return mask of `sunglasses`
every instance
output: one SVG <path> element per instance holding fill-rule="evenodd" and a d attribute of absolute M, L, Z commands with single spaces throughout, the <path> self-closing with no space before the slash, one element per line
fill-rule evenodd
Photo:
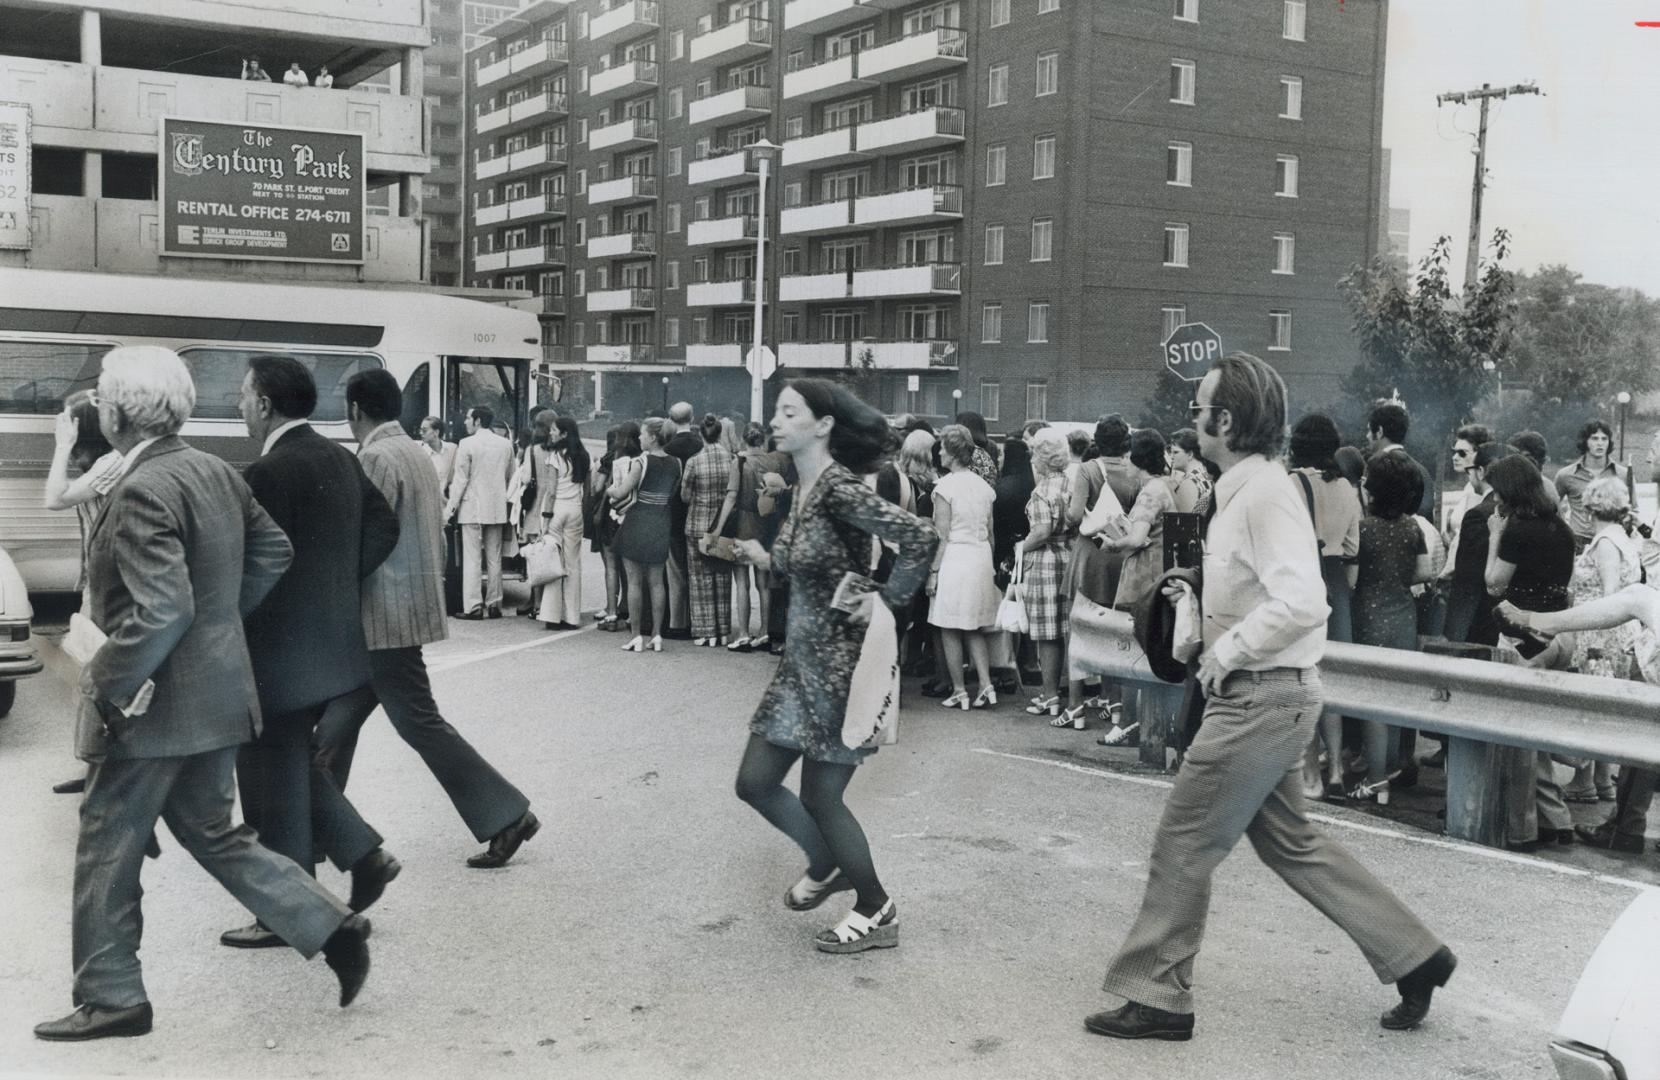
<path fill-rule="evenodd" d="M 1473 451 L 1462 449 L 1452 449 L 1452 456 L 1457 457 L 1467 457 L 1472 455 Z"/>

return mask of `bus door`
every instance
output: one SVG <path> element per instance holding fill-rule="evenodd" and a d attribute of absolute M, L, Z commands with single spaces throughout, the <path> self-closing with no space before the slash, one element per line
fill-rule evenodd
<path fill-rule="evenodd" d="M 470 408 L 485 407 L 492 411 L 498 424 L 506 424 L 510 439 L 527 425 L 529 410 L 529 361 L 522 359 L 459 357 L 446 357 L 444 387 L 444 419 L 447 437 L 457 440 L 465 436 L 464 420 Z"/>

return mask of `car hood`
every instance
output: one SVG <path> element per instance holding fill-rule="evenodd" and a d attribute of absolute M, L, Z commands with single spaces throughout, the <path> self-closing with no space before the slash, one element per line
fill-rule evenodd
<path fill-rule="evenodd" d="M 0 618 L 11 620 L 27 620 L 32 618 L 32 608 L 24 582 L 11 559 L 4 550 L 0 548 Z"/>

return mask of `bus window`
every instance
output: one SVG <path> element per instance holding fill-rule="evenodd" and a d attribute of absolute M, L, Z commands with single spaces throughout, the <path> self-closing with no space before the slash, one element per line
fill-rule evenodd
<path fill-rule="evenodd" d="M 407 379 L 402 391 L 402 405 L 400 422 L 411 437 L 418 437 L 421 422 L 431 413 L 429 401 L 430 364 L 423 362 L 413 369 Z"/>
<path fill-rule="evenodd" d="M 0 341 L 0 413 L 52 415 L 62 411 L 65 400 L 73 391 L 95 387 L 100 371 L 102 358 L 113 346 L 100 344 Z"/>
<path fill-rule="evenodd" d="M 355 373 L 383 366 L 380 358 L 370 354 L 336 353 L 317 353 L 285 349 L 279 350 L 200 347 L 181 350 L 180 355 L 190 370 L 198 393 L 193 419 L 241 420 L 239 407 L 241 388 L 251 357 L 269 354 L 288 356 L 299 361 L 311 371 L 317 386 L 318 404 L 310 419 L 317 423 L 342 422 L 347 418 L 344 394 L 346 381 Z"/>
<path fill-rule="evenodd" d="M 506 424 L 510 432 L 516 434 L 523 424 L 526 360 L 492 360 L 465 358 L 450 358 L 447 402 L 449 419 L 460 422 L 471 408 L 483 406 L 492 411 L 497 422 Z"/>

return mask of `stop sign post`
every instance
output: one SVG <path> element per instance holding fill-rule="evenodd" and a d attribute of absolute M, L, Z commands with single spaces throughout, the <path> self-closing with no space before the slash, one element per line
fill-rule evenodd
<path fill-rule="evenodd" d="M 1189 382 L 1201 381 L 1214 363 L 1224 355 L 1220 335 L 1204 323 L 1188 323 L 1178 326 L 1164 342 L 1164 359 L 1169 370 L 1178 377 Z"/>

